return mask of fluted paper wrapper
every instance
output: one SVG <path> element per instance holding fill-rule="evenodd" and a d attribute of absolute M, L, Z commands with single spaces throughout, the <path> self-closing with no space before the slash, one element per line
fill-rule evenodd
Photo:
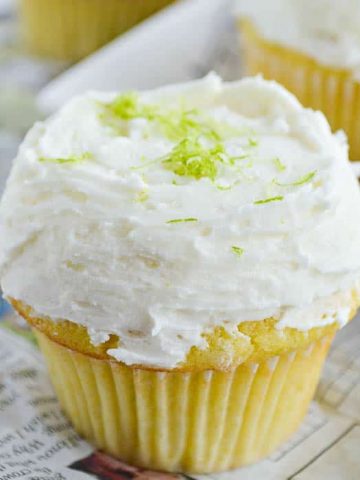
<path fill-rule="evenodd" d="M 139 22 L 175 0 L 19 0 L 19 9 L 23 38 L 26 47 L 32 52 L 39 55 L 66 60 L 77 60 L 89 54 Z"/>
<path fill-rule="evenodd" d="M 327 337 L 304 350 L 272 358 L 264 363 L 242 365 L 230 372 L 211 371 L 183 372 L 179 371 L 167 372 L 130 367 L 115 361 L 97 359 L 68 349 L 50 340 L 40 332 L 35 332 L 47 362 L 51 379 L 63 408 L 78 432 L 102 450 L 135 465 L 159 470 L 195 472 L 214 472 L 233 468 L 256 461 L 272 452 L 297 429 L 307 410 L 317 384 L 325 356 L 332 339 Z"/>
<path fill-rule="evenodd" d="M 325 114 L 334 132 L 340 129 L 345 131 L 348 137 L 350 149 L 350 159 L 355 160 L 360 160 L 360 83 L 354 79 L 350 71 L 332 68 L 320 64 L 315 60 L 301 53 L 267 41 L 259 36 L 254 27 L 247 21 L 240 21 L 239 25 L 242 43 L 244 71 L 248 75 L 262 74 L 266 79 L 273 79 L 280 83 L 297 96 L 301 103 L 305 106 L 316 110 L 320 110 Z"/>

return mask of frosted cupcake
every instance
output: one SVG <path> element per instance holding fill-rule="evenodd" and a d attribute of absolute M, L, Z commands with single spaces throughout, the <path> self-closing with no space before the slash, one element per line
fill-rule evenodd
<path fill-rule="evenodd" d="M 333 129 L 344 129 L 348 135 L 350 148 L 350 158 L 360 160 L 360 3 L 356 0 L 275 0 L 271 2 L 264 0 L 238 0 L 238 15 L 243 47 L 245 69 L 248 74 L 262 73 L 266 78 L 277 80 L 294 93 L 305 106 L 321 110 L 325 113 Z"/>
<path fill-rule="evenodd" d="M 1 203 L 0 260 L 2 289 L 17 311 L 32 325 L 45 356 L 60 403 L 78 431 L 102 450 L 142 467 L 172 471 L 211 472 L 238 467 L 266 456 L 297 429 L 311 401 L 329 345 L 336 331 L 350 320 L 359 305 L 360 249 L 360 193 L 348 161 L 344 137 L 333 135 L 322 113 L 303 109 L 294 97 L 277 84 L 253 77 L 228 85 L 213 75 L 200 81 L 143 93 L 110 94 L 92 93 L 76 98 L 45 123 L 37 123 L 27 136 L 16 159 Z"/>
<path fill-rule="evenodd" d="M 174 0 L 43 0 L 19 0 L 19 12 L 22 36 L 26 47 L 34 54 L 65 60 L 78 60 L 97 49 L 157 11 L 173 2 Z"/>

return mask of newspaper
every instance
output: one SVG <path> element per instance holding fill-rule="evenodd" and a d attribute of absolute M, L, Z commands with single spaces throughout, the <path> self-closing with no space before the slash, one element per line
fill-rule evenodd
<path fill-rule="evenodd" d="M 270 480 L 311 480 L 315 479 L 338 480 L 358 480 L 360 476 L 360 318 L 340 332 L 327 361 L 315 399 L 304 422 L 298 432 L 283 446 L 269 458 L 257 464 L 227 473 L 207 475 L 179 475 L 145 471 L 125 464 L 100 452 L 96 452 L 94 448 L 79 437 L 62 413 L 48 378 L 45 366 L 39 351 L 32 342 L 0 327 L 0 362 L 2 366 L 0 376 L 0 480 L 21 478 L 30 480 L 75 480 L 80 479 L 121 480 L 130 478 L 144 480 L 156 479 L 235 480 L 265 479 Z"/>

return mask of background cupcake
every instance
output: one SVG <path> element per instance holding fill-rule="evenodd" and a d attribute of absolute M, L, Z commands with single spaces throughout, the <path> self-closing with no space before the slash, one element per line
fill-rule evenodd
<path fill-rule="evenodd" d="M 355 0 L 347 0 L 340 2 L 336 0 L 277 0 L 270 2 L 263 0 L 238 0 L 237 12 L 242 43 L 245 69 L 247 74 L 256 74 L 261 73 L 267 78 L 277 80 L 295 94 L 304 105 L 324 112 L 334 130 L 344 129 L 349 139 L 350 149 L 350 157 L 356 161 L 360 158 L 360 4 Z"/>
<path fill-rule="evenodd" d="M 88 94 L 75 99 L 45 123 L 36 124 L 22 144 L 1 203 L 0 260 L 1 287 L 16 309 L 33 327 L 48 364 L 51 377 L 61 403 L 77 430 L 101 449 L 137 466 L 173 471 L 214 472 L 250 463 L 270 453 L 296 429 L 306 412 L 316 386 L 325 356 L 336 330 L 352 318 L 360 302 L 360 222 L 360 192 L 347 159 L 346 145 L 330 129 L 322 114 L 306 110 L 279 85 L 256 78 L 225 85 L 216 75 L 196 82 L 139 94 Z"/>
<path fill-rule="evenodd" d="M 77 60 L 89 54 L 147 17 L 174 1 L 173 0 L 42 0 L 19 0 L 19 9 L 22 35 L 25 45 L 31 52 L 36 54 L 64 60 Z"/>

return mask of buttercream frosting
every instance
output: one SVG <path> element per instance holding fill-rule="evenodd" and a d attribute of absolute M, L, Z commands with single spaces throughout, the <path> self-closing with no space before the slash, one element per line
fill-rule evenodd
<path fill-rule="evenodd" d="M 337 68 L 344 68 L 352 71 L 356 79 L 360 80 L 360 3 L 356 0 L 271 0 L 237 0 L 237 14 L 241 17 L 249 18 L 255 25 L 262 36 L 267 39 L 295 49 L 295 50 L 306 54 L 323 64 Z"/>
<path fill-rule="evenodd" d="M 94 344 L 102 343 L 115 333 L 121 340 L 119 347 L 107 353 L 128 364 L 142 364 L 170 368 L 183 361 L 192 345 L 205 346 L 203 334 L 220 325 L 233 332 L 241 321 L 278 318 L 278 328 L 291 327 L 303 330 L 333 322 L 345 323 L 348 319 L 349 291 L 358 287 L 360 268 L 360 198 L 358 185 L 347 158 L 347 147 L 343 134 L 333 135 L 323 114 L 302 108 L 296 99 L 278 84 L 258 78 L 249 78 L 233 83 L 224 83 L 213 73 L 202 80 L 143 93 L 136 96 L 91 92 L 74 99 L 48 120 L 36 124 L 27 135 L 15 160 L 0 207 L 0 277 L 4 294 L 30 305 L 37 315 L 70 320 L 86 327 Z M 189 147 L 201 150 L 189 157 Z"/>

